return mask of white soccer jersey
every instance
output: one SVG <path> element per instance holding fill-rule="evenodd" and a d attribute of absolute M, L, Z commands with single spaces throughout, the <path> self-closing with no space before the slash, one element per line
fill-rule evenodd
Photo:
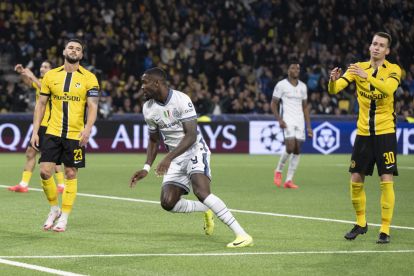
<path fill-rule="evenodd" d="M 293 86 L 287 79 L 283 79 L 277 83 L 274 89 L 273 97 L 281 100 L 280 110 L 280 115 L 287 125 L 304 126 L 304 116 L 302 104 L 302 101 L 307 100 L 307 87 L 303 82 L 299 80 L 297 86 Z"/>
<path fill-rule="evenodd" d="M 170 89 L 169 91 L 167 100 L 165 104 L 158 102 L 153 99 L 146 101 L 143 107 L 143 115 L 151 133 L 160 131 L 164 139 L 164 143 L 169 151 L 171 151 L 178 145 L 185 135 L 183 128 L 183 122 L 197 119 L 196 111 L 190 98 L 185 94 L 179 91 Z M 199 133 L 196 141 L 192 147 L 186 153 L 193 152 L 197 144 L 202 138 L 200 133 Z"/>

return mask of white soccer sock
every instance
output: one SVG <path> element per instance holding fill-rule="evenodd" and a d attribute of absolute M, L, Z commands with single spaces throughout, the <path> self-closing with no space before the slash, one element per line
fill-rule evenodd
<path fill-rule="evenodd" d="M 60 221 L 66 221 L 67 222 L 69 214 L 69 213 L 62 212 L 60 217 L 59 220 Z"/>
<path fill-rule="evenodd" d="M 22 180 L 19 184 L 19 186 L 23 187 L 27 187 L 28 185 L 28 183 L 23 181 Z"/>
<path fill-rule="evenodd" d="M 176 204 L 172 210 L 171 211 L 171 212 L 180 213 L 202 212 L 204 212 L 208 210 L 209 209 L 207 206 L 200 202 L 199 201 L 189 200 L 182 198 L 176 203 Z"/>
<path fill-rule="evenodd" d="M 204 201 L 203 203 L 212 210 L 219 219 L 224 223 L 231 228 L 236 235 L 246 235 L 246 233 L 228 209 L 224 202 L 219 198 L 213 194 L 210 194 Z"/>
<path fill-rule="evenodd" d="M 281 172 L 282 172 L 287 160 L 291 154 L 290 154 L 285 151 L 281 155 L 277 166 L 276 171 Z"/>
<path fill-rule="evenodd" d="M 56 206 L 51 206 L 50 211 L 53 212 L 58 212 L 60 210 L 58 205 L 54 205 Z"/>
<path fill-rule="evenodd" d="M 292 180 L 297 167 L 299 163 L 300 155 L 298 154 L 292 154 L 289 162 L 289 166 L 287 175 L 286 180 L 286 181 L 290 181 Z"/>

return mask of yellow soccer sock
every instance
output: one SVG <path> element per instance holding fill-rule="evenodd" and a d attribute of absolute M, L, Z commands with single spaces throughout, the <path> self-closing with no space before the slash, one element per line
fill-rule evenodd
<path fill-rule="evenodd" d="M 364 227 L 366 224 L 366 213 L 365 215 L 366 207 L 366 196 L 364 188 L 364 183 L 352 182 L 351 180 L 351 186 L 350 184 L 351 192 L 351 197 L 352 203 L 356 213 L 357 220 L 357 224 L 360 226 Z"/>
<path fill-rule="evenodd" d="M 57 190 L 55 182 L 53 177 L 50 178 L 46 180 L 41 179 L 43 189 L 46 196 L 51 206 L 57 206 L 58 204 Z"/>
<path fill-rule="evenodd" d="M 62 172 L 56 172 L 55 174 L 58 185 L 64 184 L 64 173 Z"/>
<path fill-rule="evenodd" d="M 30 181 L 32 174 L 32 172 L 30 171 L 23 171 L 21 180 L 20 184 L 23 184 L 28 185 Z"/>
<path fill-rule="evenodd" d="M 70 214 L 72 207 L 76 198 L 77 190 L 77 179 L 72 179 L 68 180 L 68 178 L 65 183 L 65 188 L 62 197 L 62 212 Z"/>
<path fill-rule="evenodd" d="M 395 201 L 395 196 L 393 187 L 393 183 L 392 181 L 389 181 L 385 182 L 381 182 L 381 214 L 382 222 L 381 226 L 380 231 L 389 235 L 390 230 L 390 226 L 393 214 L 393 212 Z"/>

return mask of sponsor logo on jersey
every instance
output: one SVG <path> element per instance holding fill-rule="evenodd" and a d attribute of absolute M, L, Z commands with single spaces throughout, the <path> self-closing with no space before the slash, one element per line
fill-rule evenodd
<path fill-rule="evenodd" d="M 64 96 L 58 95 L 53 95 L 53 99 L 55 100 L 64 101 L 74 101 L 78 102 L 82 100 L 80 98 L 79 96 L 63 95 Z"/>

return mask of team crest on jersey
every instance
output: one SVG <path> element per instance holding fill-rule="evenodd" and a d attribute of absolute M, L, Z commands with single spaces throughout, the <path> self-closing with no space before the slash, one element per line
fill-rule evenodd
<path fill-rule="evenodd" d="M 172 113 L 173 117 L 179 119 L 181 116 L 181 112 L 179 112 L 175 107 Z"/>
<path fill-rule="evenodd" d="M 78 81 L 75 85 L 76 88 L 80 88 L 81 86 L 81 85 Z"/>

